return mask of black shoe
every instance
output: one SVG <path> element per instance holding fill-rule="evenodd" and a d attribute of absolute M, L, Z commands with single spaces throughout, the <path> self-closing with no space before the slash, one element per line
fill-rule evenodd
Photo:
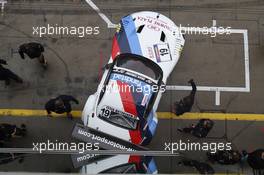
<path fill-rule="evenodd" d="M 183 130 L 179 128 L 177 129 L 179 132 L 183 132 Z"/>
<path fill-rule="evenodd" d="M 71 120 L 73 120 L 73 115 L 72 114 L 68 114 L 67 117 Z"/>
<path fill-rule="evenodd" d="M 22 84 L 24 83 L 22 79 L 20 79 L 16 82 Z"/>
<path fill-rule="evenodd" d="M 18 162 L 20 163 L 20 164 L 24 162 L 24 158 L 22 158 L 24 157 L 20 158 Z"/>
<path fill-rule="evenodd" d="M 28 134 L 27 133 L 26 130 L 22 130 L 21 136 L 24 137 Z"/>
<path fill-rule="evenodd" d="M 5 80 L 5 86 L 9 86 L 10 84 L 10 80 Z"/>
<path fill-rule="evenodd" d="M 178 162 L 178 166 L 183 166 L 183 162 Z"/>
<path fill-rule="evenodd" d="M 24 129 L 26 128 L 26 125 L 25 124 L 21 124 L 21 128 Z"/>

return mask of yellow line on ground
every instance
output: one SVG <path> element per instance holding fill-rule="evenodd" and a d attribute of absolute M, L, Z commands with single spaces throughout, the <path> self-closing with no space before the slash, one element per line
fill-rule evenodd
<path fill-rule="evenodd" d="M 197 119 L 206 118 L 214 120 L 230 120 L 259 121 L 264 121 L 264 114 L 250 114 L 220 113 L 185 113 L 184 115 L 178 116 L 170 112 L 157 112 L 158 118 L 161 119 L 179 119 L 192 120 Z M 26 117 L 42 117 L 47 115 L 46 111 L 44 110 L 40 110 L 20 109 L 0 109 L 0 116 L 5 116 Z M 72 110 L 73 117 L 77 118 L 81 117 L 81 111 L 75 111 L 77 110 L 73 111 Z M 57 114 L 53 113 L 52 116 L 57 117 L 65 117 L 65 114 Z"/>
<path fill-rule="evenodd" d="M 44 110 L 38 110 L 22 109 L 0 109 L 0 116 L 8 116 L 25 117 L 40 117 L 47 116 L 47 112 Z M 73 118 L 74 117 L 79 118 L 81 115 L 81 111 L 72 111 Z M 58 114 L 52 113 L 52 116 L 55 117 L 64 117 L 67 115 L 63 114 Z"/>
<path fill-rule="evenodd" d="M 185 114 L 181 116 L 177 116 L 174 114 L 170 112 L 158 112 L 158 118 L 161 119 L 186 119 L 184 120 L 191 119 L 189 120 L 205 118 L 215 120 L 232 120 L 257 121 L 264 121 L 264 114 L 245 114 L 227 113 L 185 113 Z"/>

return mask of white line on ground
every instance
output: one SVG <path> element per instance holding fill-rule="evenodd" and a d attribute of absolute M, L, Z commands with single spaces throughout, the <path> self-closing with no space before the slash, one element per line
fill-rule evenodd
<path fill-rule="evenodd" d="M 89 154 L 108 155 L 133 155 L 158 156 L 179 156 L 180 154 L 175 151 L 169 151 L 171 150 L 165 151 L 167 150 L 161 151 L 153 151 L 147 150 L 137 151 L 139 150 L 134 151 L 126 150 L 127 151 L 121 150 L 88 150 L 74 149 L 76 150 L 66 149 L 61 147 L 57 149 L 44 149 L 41 147 L 36 147 L 32 148 L 0 148 L 0 153 L 22 153 L 41 154 L 85 154 Z M 40 151 L 41 149 L 41 153 Z"/>
<path fill-rule="evenodd" d="M 220 92 L 221 91 L 217 90 L 215 96 L 215 103 L 218 107 L 220 104 Z"/>
<path fill-rule="evenodd" d="M 0 0 L 1 8 L 1 12 L 3 15 L 5 4 L 8 2 L 6 0 Z"/>
<path fill-rule="evenodd" d="M 244 51 L 245 71 L 245 87 L 224 87 L 204 86 L 198 86 L 197 89 L 199 91 L 214 91 L 216 92 L 215 105 L 220 105 L 220 92 L 224 92 L 222 91 L 229 92 L 250 92 L 250 76 L 249 63 L 249 59 L 248 32 L 246 29 L 230 29 L 230 33 L 237 34 L 243 34 L 244 42 Z M 190 86 L 182 86 L 172 85 L 168 85 L 166 89 L 169 90 L 190 90 L 193 88 Z M 197 27 L 182 27 L 182 30 L 185 31 L 190 31 L 194 32 L 197 31 L 208 31 L 208 30 L 203 28 Z M 218 33 L 222 30 L 214 30 Z"/>
<path fill-rule="evenodd" d="M 216 27 L 216 20 L 213 20 L 213 25 L 211 26 Z"/>
<path fill-rule="evenodd" d="M 248 36 L 248 32 L 246 29 L 243 34 L 244 38 L 244 46 L 245 62 L 245 76 L 246 88 L 248 91 L 249 93 L 250 91 L 250 77 L 249 62 L 249 49 Z"/>
<path fill-rule="evenodd" d="M 105 14 L 101 12 L 99 8 L 94 4 L 92 0 L 86 0 L 86 1 L 98 14 L 106 23 L 109 29 L 110 28 L 116 28 L 117 26 L 117 24 L 113 24 Z"/>
<path fill-rule="evenodd" d="M 244 40 L 244 50 L 245 70 L 245 87 L 226 87 L 206 86 L 197 86 L 197 90 L 200 91 L 211 91 L 216 92 L 215 103 L 216 106 L 220 105 L 220 92 L 250 92 L 250 75 L 249 64 L 249 60 L 248 31 L 245 29 L 230 29 L 230 33 L 233 34 L 243 34 Z M 108 26 L 108 28 L 116 28 L 117 26 L 116 24 L 112 23 L 106 15 L 102 13 L 98 7 L 94 4 L 92 0 L 86 0 L 86 1 L 98 14 L 106 23 Z M 201 33 L 205 33 L 208 32 L 208 29 L 197 27 L 180 27 L 183 32 L 187 31 L 191 31 L 195 32 L 197 31 L 201 31 Z M 191 86 L 185 86 L 169 85 L 165 88 L 168 90 L 192 90 Z M 214 30 L 219 28 L 216 27 L 216 20 L 213 20 L 213 26 L 210 28 L 213 30 L 209 30 L 209 33 L 215 32 L 219 33 L 224 31 L 221 30 Z"/>
<path fill-rule="evenodd" d="M 249 92 L 247 88 L 241 87 L 222 87 L 206 86 L 197 86 L 197 91 L 209 91 L 214 92 L 218 90 L 224 92 Z M 166 85 L 166 90 L 172 90 L 187 91 L 192 90 L 192 87 L 190 86 L 182 86 L 172 85 L 168 85 L 167 87 Z"/>

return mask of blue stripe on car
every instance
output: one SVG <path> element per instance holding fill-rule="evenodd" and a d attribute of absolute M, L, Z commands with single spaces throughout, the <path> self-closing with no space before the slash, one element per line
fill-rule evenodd
<path fill-rule="evenodd" d="M 147 174 L 152 174 L 157 172 L 157 168 L 156 164 L 154 160 L 154 158 L 152 158 L 148 165 Z"/>
<path fill-rule="evenodd" d="M 131 53 L 130 46 L 129 48 L 129 43 L 127 39 L 126 35 L 124 31 L 123 31 L 117 34 L 117 40 L 120 50 L 121 53 Z"/>
<path fill-rule="evenodd" d="M 155 114 L 153 110 L 152 109 L 148 117 L 148 126 L 150 133 L 151 131 L 152 137 L 154 135 L 157 127 L 157 122 L 153 119 Z"/>
<path fill-rule="evenodd" d="M 123 28 L 125 32 L 129 45 L 131 53 L 133 54 L 142 55 L 141 47 L 140 44 L 136 30 L 136 27 L 134 22 L 132 16 L 128 15 L 122 19 L 122 23 L 124 28 Z"/>

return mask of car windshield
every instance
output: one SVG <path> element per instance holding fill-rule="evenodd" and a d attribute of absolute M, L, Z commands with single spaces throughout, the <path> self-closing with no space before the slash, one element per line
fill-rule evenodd
<path fill-rule="evenodd" d="M 151 61 L 147 60 L 143 60 L 138 57 L 131 55 L 127 55 L 118 59 L 116 65 L 119 67 L 124 68 L 140 73 L 149 77 L 155 80 L 158 80 L 161 76 L 161 75 L 158 70 L 157 71 L 153 65 L 152 65 Z"/>
<path fill-rule="evenodd" d="M 141 108 L 146 108 L 152 96 L 155 92 L 155 87 L 157 87 L 155 83 L 150 82 L 146 82 L 149 80 L 139 76 L 137 77 L 132 77 L 133 74 L 129 73 L 131 72 L 126 72 L 120 73 L 116 70 L 114 69 L 110 77 L 109 85 L 116 82 L 118 91 L 118 94 L 121 94 L 123 102 L 129 104 L 134 104 L 138 106 L 138 108 L 143 107 Z M 130 97 L 126 94 L 130 94 L 131 98 L 127 98 Z"/>

